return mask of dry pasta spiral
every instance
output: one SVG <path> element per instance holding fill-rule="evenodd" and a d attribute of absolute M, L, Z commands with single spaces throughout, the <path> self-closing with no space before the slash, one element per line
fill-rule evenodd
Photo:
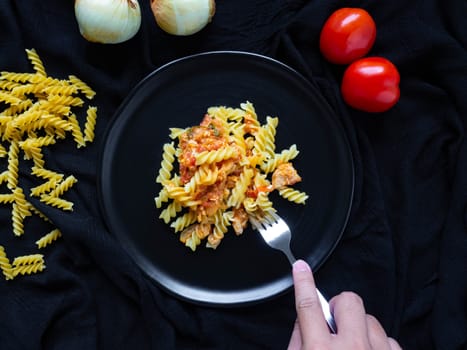
<path fill-rule="evenodd" d="M 5 250 L 3 246 L 0 246 L 0 269 L 1 269 L 4 276 L 7 280 L 13 279 L 12 265 L 11 264 L 6 254 Z"/>
<path fill-rule="evenodd" d="M 13 232 L 15 236 L 20 236 L 24 234 L 24 218 L 21 214 L 17 204 L 13 202 L 12 207 L 12 212 L 11 210 L 12 216 L 12 220 Z"/>
<path fill-rule="evenodd" d="M 59 229 L 55 229 L 53 230 L 36 241 L 36 244 L 39 249 L 43 248 L 51 244 L 56 240 L 62 236 L 61 232 Z"/>
<path fill-rule="evenodd" d="M 35 49 L 27 49 L 26 54 L 32 66 L 34 73 L 0 72 L 0 132 L 1 138 L 0 157 L 7 158 L 7 167 L 0 172 L 0 184 L 5 184 L 10 193 L 0 193 L 0 204 L 11 206 L 12 233 L 16 236 L 24 235 L 26 217 L 34 215 L 53 225 L 50 219 L 28 201 L 20 182 L 20 153 L 31 165 L 31 174 L 37 183 L 32 186 L 30 196 L 37 197 L 45 204 L 65 210 L 73 210 L 73 203 L 62 197 L 78 180 L 72 175 L 67 177 L 46 167 L 46 159 L 43 150 L 71 134 L 78 148 L 93 140 L 97 117 L 97 107 L 88 106 L 85 114 L 79 113 L 78 109 L 85 107 L 86 100 L 92 99 L 96 93 L 85 83 L 72 74 L 66 79 L 58 79 L 47 75 L 43 62 Z M 42 271 L 45 267 L 43 260 L 26 261 L 25 259 L 33 259 L 34 255 L 16 259 L 12 268 L 7 267 L 8 260 L 2 246 L 0 261 L 5 278 L 10 279 L 18 275 Z M 39 248 L 49 245 L 62 235 L 58 229 L 54 229 L 35 242 Z"/>
<path fill-rule="evenodd" d="M 74 203 L 64 199 L 63 198 L 55 197 L 46 193 L 40 195 L 40 200 L 44 203 L 63 210 L 68 211 L 72 211 Z"/>
<path fill-rule="evenodd" d="M 13 268 L 12 271 L 13 277 L 15 277 L 21 274 L 22 275 L 31 274 L 40 272 L 44 270 L 46 266 L 42 261 L 41 263 L 39 263 L 28 265 L 20 265 Z"/>
<path fill-rule="evenodd" d="M 27 56 L 31 62 L 33 66 L 35 71 L 40 75 L 45 77 L 47 75 L 42 61 L 37 53 L 35 49 L 26 49 Z"/>
<path fill-rule="evenodd" d="M 72 187 L 78 180 L 72 175 L 71 175 L 57 185 L 54 189 L 49 192 L 49 196 L 50 195 L 54 197 L 57 197 L 62 195 Z"/>
<path fill-rule="evenodd" d="M 41 254 L 30 254 L 28 255 L 20 256 L 16 257 L 13 261 L 13 266 L 29 265 L 39 263 L 43 263 L 44 261 L 44 256 Z"/>
<path fill-rule="evenodd" d="M 97 116 L 97 108 L 92 106 L 93 107 L 89 107 L 87 111 L 86 120 L 84 128 L 84 141 L 87 142 L 91 142 L 93 141 L 95 136 L 94 132 L 96 124 Z"/>

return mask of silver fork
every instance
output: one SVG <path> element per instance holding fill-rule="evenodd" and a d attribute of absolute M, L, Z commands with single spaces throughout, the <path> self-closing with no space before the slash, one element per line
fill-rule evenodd
<path fill-rule="evenodd" d="M 286 222 L 277 214 L 271 211 L 265 217 L 259 220 L 251 215 L 249 219 L 253 226 L 258 230 L 265 241 L 270 247 L 280 250 L 286 255 L 291 265 L 297 260 L 292 253 L 290 248 L 291 232 Z M 330 310 L 329 303 L 324 297 L 318 289 L 316 289 L 319 300 L 327 323 L 332 333 L 336 334 L 337 328 L 333 316 Z"/>

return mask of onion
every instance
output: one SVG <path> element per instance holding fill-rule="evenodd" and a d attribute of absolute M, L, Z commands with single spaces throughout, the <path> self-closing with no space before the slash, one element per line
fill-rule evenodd
<path fill-rule="evenodd" d="M 102 43 L 120 43 L 130 39 L 137 33 L 141 25 L 141 12 L 138 0 L 75 0 L 74 8 L 76 17 L 81 35 L 88 41 Z"/>
<path fill-rule="evenodd" d="M 193 34 L 204 28 L 211 20 L 215 13 L 215 0 L 151 0 L 151 8 L 158 26 L 167 33 L 175 35 L 184 36 Z"/>

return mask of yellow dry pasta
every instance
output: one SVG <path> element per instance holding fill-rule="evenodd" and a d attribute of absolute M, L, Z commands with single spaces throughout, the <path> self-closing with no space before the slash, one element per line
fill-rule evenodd
<path fill-rule="evenodd" d="M 37 247 L 40 249 L 44 248 L 52 243 L 62 236 L 61 232 L 59 229 L 55 229 L 53 230 L 42 237 L 38 240 L 36 242 Z"/>
<path fill-rule="evenodd" d="M 54 197 L 58 197 L 62 195 L 72 187 L 78 180 L 72 175 L 70 175 L 64 180 L 58 184 L 57 185 L 54 189 L 49 192 L 48 194 Z"/>
<path fill-rule="evenodd" d="M 3 90 L 11 90 L 17 87 L 21 86 L 21 84 L 19 83 L 7 80 L 0 80 L 0 89 Z"/>
<path fill-rule="evenodd" d="M 30 81 L 35 75 L 36 74 L 30 73 L 22 73 L 10 72 L 2 71 L 0 75 L 0 80 L 4 80 L 13 82 L 24 83 Z"/>
<path fill-rule="evenodd" d="M 45 163 L 45 160 L 43 159 L 42 148 L 37 143 L 32 140 L 34 139 L 29 139 L 23 143 L 21 148 L 22 148 L 25 154 L 25 159 L 32 159 L 35 167 L 43 167 Z"/>
<path fill-rule="evenodd" d="M 94 90 L 90 88 L 87 84 L 77 77 L 73 75 L 69 75 L 69 81 L 89 99 L 92 99 L 95 95 L 96 94 Z"/>
<path fill-rule="evenodd" d="M 35 71 L 39 74 L 43 76 L 47 76 L 43 63 L 36 51 L 35 49 L 26 49 L 27 56 L 31 62 L 33 66 Z"/>
<path fill-rule="evenodd" d="M 12 224 L 13 232 L 15 236 L 20 236 L 24 234 L 24 218 L 21 214 L 18 206 L 15 202 L 12 205 L 11 218 L 12 216 Z"/>
<path fill-rule="evenodd" d="M 10 193 L 0 193 L 0 204 L 11 207 L 12 234 L 19 237 L 25 233 L 25 219 L 33 215 L 53 225 L 50 219 L 28 201 L 20 182 L 20 162 L 23 157 L 30 165 L 30 172 L 36 182 L 30 190 L 30 195 L 50 206 L 67 211 L 73 210 L 73 202 L 60 197 L 77 182 L 77 178 L 72 175 L 67 176 L 47 167 L 44 149 L 55 145 L 58 141 L 70 136 L 79 148 L 94 140 L 97 117 L 97 107 L 88 105 L 88 101 L 96 95 L 95 91 L 83 81 L 74 75 L 70 75 L 65 79 L 48 76 L 44 63 L 35 49 L 25 49 L 26 55 L 32 66 L 33 73 L 0 71 L 0 158 L 6 158 L 7 163 L 6 168 L 0 170 L 0 184 L 5 184 Z M 19 264 L 11 269 L 7 268 L 8 274 L 4 274 L 5 278 L 10 279 L 19 274 L 28 274 L 41 271 L 45 268 L 44 260 L 26 265 Z M 40 248 L 46 246 L 61 236 L 61 232 L 54 228 L 35 243 Z M 3 256 L 0 260 L 5 268 L 7 259 L 2 246 Z"/>
<path fill-rule="evenodd" d="M 262 221 L 275 209 L 269 195 L 273 191 L 282 191 L 288 199 L 300 203 L 306 194 L 290 187 L 301 180 L 291 162 L 299 153 L 295 144 L 277 154 L 275 141 L 279 118 L 266 116 L 266 122 L 262 125 L 259 120 L 253 104 L 248 101 L 236 108 L 221 106 L 212 106 L 207 108 L 207 112 L 199 125 L 185 128 L 169 127 L 169 138 L 174 141 L 163 144 L 161 165 L 156 180 L 161 186 L 159 193 L 154 199 L 156 208 L 160 210 L 159 218 L 169 225 L 176 233 L 180 232 L 179 239 L 184 245 L 194 251 L 202 241 L 206 239 L 206 247 L 216 249 L 231 226 L 237 235 L 243 232 L 251 217 Z M 284 187 L 290 188 L 296 192 L 288 192 Z"/>
<path fill-rule="evenodd" d="M 6 103 L 13 105 L 19 104 L 22 100 L 18 97 L 10 93 L 7 93 L 0 91 L 0 100 Z"/>
<path fill-rule="evenodd" d="M 43 254 L 31 254 L 27 255 L 19 256 L 13 259 L 13 267 L 25 265 L 29 265 L 33 264 L 42 263 L 44 262 L 44 258 Z"/>
<path fill-rule="evenodd" d="M 3 158 L 7 156 L 8 155 L 8 151 L 6 149 L 3 145 L 0 145 L 0 158 Z"/>
<path fill-rule="evenodd" d="M 82 147 L 85 146 L 85 142 L 83 133 L 81 129 L 78 121 L 75 115 L 71 115 L 68 119 L 72 128 L 72 134 L 74 139 L 78 146 L 78 147 Z"/>
<path fill-rule="evenodd" d="M 19 149 L 18 142 L 14 141 L 10 144 L 10 146 L 8 154 L 8 164 L 7 171 L 8 169 L 7 178 L 8 183 L 7 185 L 9 189 L 13 189 L 17 186 L 18 182 L 19 160 Z"/>
<path fill-rule="evenodd" d="M 3 204 L 13 203 L 15 200 L 14 194 L 13 193 L 10 193 L 6 194 L 0 194 L 0 203 Z"/>
<path fill-rule="evenodd" d="M 7 280 L 13 279 L 12 265 L 11 264 L 6 254 L 4 247 L 0 245 L 0 267 L 4 276 Z"/>
<path fill-rule="evenodd" d="M 31 193 L 30 191 L 31 196 L 40 197 L 42 194 L 47 193 L 51 191 L 57 186 L 58 180 L 54 178 L 51 178 L 51 179 L 35 187 L 31 188 Z"/>
<path fill-rule="evenodd" d="M 24 218 L 31 215 L 29 203 L 26 199 L 26 198 L 21 187 L 16 187 L 13 191 L 14 202 L 16 203 L 18 210 L 19 214 Z"/>
<path fill-rule="evenodd" d="M 31 169 L 31 174 L 40 177 L 44 179 L 49 180 L 61 181 L 64 175 L 51 170 L 34 166 Z"/>
<path fill-rule="evenodd" d="M 43 220 L 46 222 L 51 222 L 51 220 L 39 210 L 35 207 L 29 202 L 28 201 L 30 211 L 38 216 Z"/>
<path fill-rule="evenodd" d="M 44 193 L 44 194 L 40 195 L 40 201 L 51 206 L 67 211 L 72 211 L 74 203 L 70 201 Z"/>
<path fill-rule="evenodd" d="M 12 268 L 12 273 L 13 277 L 15 277 L 19 275 L 28 275 L 37 273 L 43 271 L 46 267 L 44 263 L 45 262 L 39 262 L 39 263 L 27 265 L 22 265 L 16 266 Z"/>
<path fill-rule="evenodd" d="M 8 170 L 4 170 L 4 171 L 0 173 L 0 184 L 2 184 L 8 181 L 8 174 L 9 174 Z"/>
<path fill-rule="evenodd" d="M 89 107 L 88 107 L 87 111 L 86 120 L 84 128 L 84 141 L 87 142 L 91 142 L 93 141 L 95 136 L 94 133 L 96 123 L 97 113 L 97 107 L 91 107 L 93 106 Z"/>

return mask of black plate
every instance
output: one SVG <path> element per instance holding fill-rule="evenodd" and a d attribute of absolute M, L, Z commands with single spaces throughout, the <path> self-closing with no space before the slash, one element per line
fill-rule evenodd
<path fill-rule="evenodd" d="M 241 237 L 229 232 L 215 251 L 200 245 L 195 253 L 178 241 L 178 235 L 158 217 L 160 213 L 153 201 L 161 188 L 155 181 L 160 165 L 163 144 L 169 141 L 169 127 L 185 127 L 198 124 L 209 106 L 222 105 L 237 107 L 246 100 L 252 102 L 262 124 L 267 115 L 280 117 L 276 138 L 276 150 L 279 151 L 296 143 L 300 153 L 293 163 L 304 180 L 297 187 L 310 195 L 306 205 L 298 205 L 276 196 L 271 197 L 278 212 L 288 223 L 293 233 L 291 247 L 296 256 L 307 260 L 315 270 L 325 261 L 339 240 L 346 224 L 352 201 L 354 180 L 352 156 L 343 128 L 322 96 L 310 83 L 295 71 L 280 62 L 259 55 L 241 52 L 210 52 L 179 59 L 160 68 L 141 81 L 121 105 L 108 132 L 103 149 L 99 183 L 101 204 L 106 224 L 141 268 L 161 286 L 174 295 L 191 302 L 221 306 L 236 306 L 268 299 L 283 293 L 292 286 L 291 268 L 284 254 L 267 246 L 256 231 L 246 230 Z"/>

